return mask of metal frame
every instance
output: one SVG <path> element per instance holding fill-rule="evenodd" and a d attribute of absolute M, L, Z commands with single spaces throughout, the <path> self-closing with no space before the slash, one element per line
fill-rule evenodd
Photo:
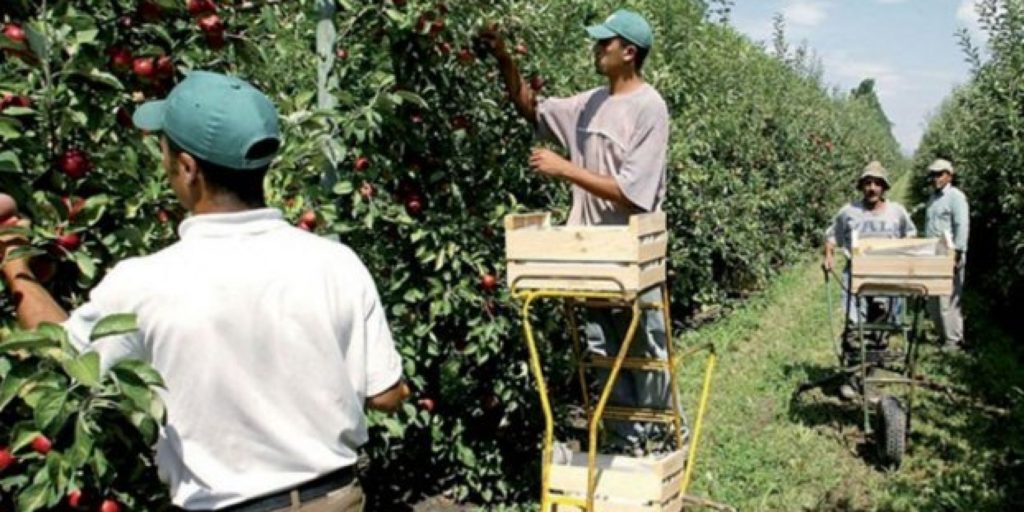
<path fill-rule="evenodd" d="M 663 281 L 659 286 L 662 298 L 661 303 L 643 303 L 640 298 L 643 293 L 656 287 L 638 292 L 627 291 L 624 285 L 616 279 L 620 292 L 574 291 L 545 289 L 529 290 L 517 290 L 517 281 L 511 284 L 513 296 L 523 301 L 522 314 L 524 333 L 530 356 L 530 366 L 535 379 L 545 420 L 542 461 L 541 511 L 546 512 L 556 505 L 583 507 L 588 512 L 594 510 L 597 471 L 598 435 L 602 420 L 605 416 L 645 421 L 658 421 L 673 424 L 677 449 L 683 449 L 682 420 L 676 373 L 677 367 L 673 347 L 668 287 Z M 548 298 L 561 299 L 570 326 L 584 405 L 588 415 L 588 470 L 587 493 L 585 499 L 569 496 L 552 495 L 550 491 L 551 467 L 553 463 L 554 420 L 538 349 L 530 319 L 531 308 L 535 301 Z M 583 361 L 583 350 L 575 318 L 575 307 L 613 307 L 630 309 L 632 313 L 630 323 L 617 355 L 613 358 L 593 358 L 588 362 Z M 659 412 L 643 409 L 630 414 L 627 408 L 613 408 L 609 411 L 606 405 L 622 368 L 653 371 L 661 369 L 668 372 L 671 395 L 671 412 Z M 626 357 L 637 330 L 642 311 L 660 309 L 665 319 L 667 359 L 665 361 Z M 698 413 L 690 441 L 685 471 L 679 494 L 685 496 L 696 460 L 697 448 L 709 396 L 711 379 L 717 356 L 713 343 L 691 348 L 683 353 L 680 360 L 703 351 L 708 352 Z M 587 385 L 586 368 L 610 367 L 609 375 L 595 407 L 591 408 L 592 399 Z M 543 278 L 548 276 L 520 276 L 519 280 Z M 600 301 L 597 305 L 588 301 Z"/>

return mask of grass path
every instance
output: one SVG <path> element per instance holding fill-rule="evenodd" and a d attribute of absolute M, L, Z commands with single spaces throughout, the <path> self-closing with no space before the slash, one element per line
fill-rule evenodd
<path fill-rule="evenodd" d="M 860 426 L 859 409 L 836 399 L 834 393 L 808 392 L 797 402 L 790 398 L 800 382 L 826 373 L 836 362 L 830 345 L 824 282 L 816 261 L 807 261 L 782 273 L 769 288 L 722 320 L 682 336 L 684 345 L 715 341 L 720 356 L 691 492 L 733 506 L 742 511 L 823 510 L 1009 510 L 1006 505 L 1021 493 L 1006 480 L 1007 452 L 1000 435 L 1019 435 L 1023 431 L 1005 417 L 930 394 L 918 401 L 906 462 L 898 472 L 888 472 L 871 464 L 873 445 L 867 443 Z M 986 333 L 985 348 L 975 355 L 946 355 L 929 345 L 922 347 L 922 371 L 931 378 L 974 390 L 979 394 L 1021 386 L 1020 349 L 990 329 L 973 329 L 977 333 Z M 684 366 L 681 384 L 692 422 L 700 380 L 698 360 L 691 360 Z M 984 311 L 976 311 L 972 319 L 984 323 Z"/>

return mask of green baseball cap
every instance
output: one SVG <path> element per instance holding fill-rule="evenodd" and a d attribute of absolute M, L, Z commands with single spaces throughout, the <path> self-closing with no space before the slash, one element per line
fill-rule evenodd
<path fill-rule="evenodd" d="M 607 18 L 602 24 L 586 28 L 588 34 L 592 39 L 601 40 L 617 37 L 621 37 L 647 50 L 653 46 L 654 38 L 653 30 L 647 21 L 639 14 L 633 11 L 625 9 L 620 9 Z"/>
<path fill-rule="evenodd" d="M 280 143 L 281 139 L 276 108 L 268 97 L 249 83 L 239 78 L 206 71 L 193 71 L 169 93 L 166 99 L 148 102 L 140 106 L 133 115 L 133 122 L 139 129 L 162 132 L 187 152 L 201 159 L 227 168 L 243 170 L 262 168 L 270 164 L 277 152 L 251 159 L 247 155 L 255 144 L 271 139 Z"/>

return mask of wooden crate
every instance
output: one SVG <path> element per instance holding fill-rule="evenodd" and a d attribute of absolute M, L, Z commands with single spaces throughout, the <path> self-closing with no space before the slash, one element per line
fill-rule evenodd
<path fill-rule="evenodd" d="M 683 499 L 680 490 L 685 468 L 687 451 L 682 449 L 660 457 L 636 458 L 626 456 L 598 455 L 594 512 L 674 512 L 682 509 Z M 587 452 L 573 453 L 571 461 L 567 464 L 555 464 L 551 465 L 550 490 L 553 496 L 564 496 L 585 499 L 587 487 Z M 584 507 L 569 505 L 556 505 L 550 510 L 559 512 L 583 510 Z"/>
<path fill-rule="evenodd" d="M 633 215 L 628 225 L 604 226 L 552 226 L 550 213 L 517 214 L 505 216 L 507 272 L 509 287 L 515 291 L 537 289 L 576 291 L 622 292 L 632 295 L 662 283 L 666 275 L 666 255 L 668 239 L 664 212 Z"/>
<path fill-rule="evenodd" d="M 939 238 L 876 239 L 855 240 L 852 249 L 851 269 L 852 275 L 852 292 L 864 295 L 905 295 L 922 294 L 932 296 L 947 296 L 952 294 L 955 262 L 955 252 L 949 237 Z"/>

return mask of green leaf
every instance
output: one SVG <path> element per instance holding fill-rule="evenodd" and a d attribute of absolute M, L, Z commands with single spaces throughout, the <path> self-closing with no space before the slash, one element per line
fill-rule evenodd
<path fill-rule="evenodd" d="M 136 315 L 131 313 L 108 315 L 100 320 L 93 329 L 90 335 L 90 341 L 95 341 L 101 338 L 109 336 L 131 333 L 138 330 Z"/>
<path fill-rule="evenodd" d="M 17 512 L 31 512 L 40 510 L 44 508 L 54 494 L 52 490 L 48 475 L 44 472 L 39 472 L 31 485 L 24 489 L 18 494 L 17 507 Z"/>
<path fill-rule="evenodd" d="M 87 251 L 80 250 L 69 252 L 69 254 L 77 266 L 82 276 L 88 279 L 94 278 L 96 274 L 96 266 L 90 255 Z"/>
<path fill-rule="evenodd" d="M 0 352 L 7 352 L 19 350 L 36 350 L 44 348 L 55 347 L 59 347 L 59 342 L 40 332 L 36 331 L 14 331 L 5 338 L 0 344 Z"/>
<path fill-rule="evenodd" d="M 102 71 L 96 68 L 94 68 L 85 73 L 81 73 L 81 77 L 98 84 L 105 85 L 119 91 L 124 89 L 124 87 L 120 80 L 114 75 L 108 72 Z"/>
<path fill-rule="evenodd" d="M 94 352 L 87 352 L 74 359 L 63 364 L 65 371 L 75 380 L 91 388 L 96 388 L 100 386 L 100 364 L 99 355 Z"/>
<path fill-rule="evenodd" d="M 70 465 L 75 468 L 79 468 L 85 465 L 89 461 L 91 453 L 95 443 L 89 423 L 85 416 L 80 414 L 76 419 L 74 443 L 66 453 L 67 459 Z"/>
<path fill-rule="evenodd" d="M 12 369 L 0 383 L 0 413 L 7 406 L 12 399 L 18 395 L 23 387 L 35 373 L 35 367 L 29 363 L 21 363 Z"/>
<path fill-rule="evenodd" d="M 54 424 L 60 417 L 68 397 L 67 391 L 63 390 L 49 390 L 40 398 L 35 407 L 34 413 L 34 417 L 36 425 L 41 431 L 48 432 L 53 431 Z"/>
<path fill-rule="evenodd" d="M 113 368 L 123 371 L 130 371 L 143 382 L 148 386 L 157 387 L 165 387 L 164 381 L 157 371 L 147 363 L 143 361 L 135 359 L 125 359 L 117 363 Z"/>
<path fill-rule="evenodd" d="M 151 403 L 153 395 L 146 383 L 133 371 L 122 367 L 116 367 L 111 370 L 116 376 L 119 386 L 124 395 L 129 398 L 137 410 L 148 412 L 151 408 Z"/>
<path fill-rule="evenodd" d="M 337 195 L 346 195 L 351 194 L 354 189 L 352 182 L 346 180 L 344 181 L 339 181 L 333 188 L 333 193 Z"/>
<path fill-rule="evenodd" d="M 12 151 L 4 151 L 0 153 L 0 172 L 7 172 L 20 173 L 22 169 L 20 160 L 17 154 Z"/>

